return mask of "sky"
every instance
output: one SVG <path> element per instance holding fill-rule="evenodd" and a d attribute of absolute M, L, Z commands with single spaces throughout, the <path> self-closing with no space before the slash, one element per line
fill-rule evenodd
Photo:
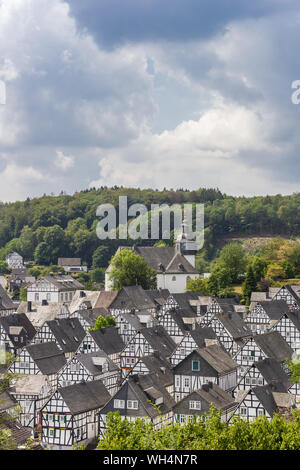
<path fill-rule="evenodd" d="M 292 101 L 293 82 L 300 79 L 299 43 L 300 35 L 300 3 L 295 0 L 0 0 L 0 201 L 12 201 L 64 191 L 69 194 L 88 188 L 114 185 L 157 189 L 213 187 L 231 195 L 289 194 L 300 191 L 300 105 Z"/>

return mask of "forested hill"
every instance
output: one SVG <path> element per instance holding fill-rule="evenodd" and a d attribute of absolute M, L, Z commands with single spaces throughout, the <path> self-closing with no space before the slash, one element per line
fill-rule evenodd
<path fill-rule="evenodd" d="M 138 189 L 118 187 L 106 188 L 79 191 L 73 195 L 45 196 L 26 200 L 22 202 L 0 204 L 0 257 L 4 258 L 9 251 L 18 251 L 28 260 L 34 260 L 39 264 L 56 264 L 58 256 L 77 256 L 90 265 L 95 249 L 104 243 L 109 247 L 108 257 L 112 254 L 120 242 L 111 240 L 103 242 L 97 238 L 95 228 L 97 224 L 96 210 L 99 204 L 111 203 L 118 209 L 119 195 L 128 196 L 128 206 L 134 203 L 141 203 L 150 208 L 151 204 L 198 203 L 205 203 L 205 249 L 208 258 L 212 258 L 217 240 L 223 237 L 238 236 L 262 236 L 269 235 L 300 236 L 300 193 L 287 196 L 280 195 L 259 197 L 233 197 L 223 194 L 217 189 L 202 188 L 196 191 L 180 190 L 166 190 Z"/>

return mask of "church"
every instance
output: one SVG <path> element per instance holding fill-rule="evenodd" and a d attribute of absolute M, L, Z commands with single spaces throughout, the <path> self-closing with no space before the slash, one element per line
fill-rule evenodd
<path fill-rule="evenodd" d="M 199 278 L 199 273 L 195 267 L 196 243 L 188 239 L 187 233 L 187 225 L 185 219 L 182 224 L 182 229 L 175 243 L 175 247 L 137 246 L 129 247 L 119 247 L 117 253 L 123 249 L 131 249 L 137 254 L 143 257 L 150 268 L 154 269 L 157 274 L 157 289 L 168 289 L 170 293 L 183 293 L 186 288 L 187 280 Z M 105 278 L 105 290 L 112 290 L 113 281 L 109 278 L 112 267 L 110 264 L 106 271 Z"/>

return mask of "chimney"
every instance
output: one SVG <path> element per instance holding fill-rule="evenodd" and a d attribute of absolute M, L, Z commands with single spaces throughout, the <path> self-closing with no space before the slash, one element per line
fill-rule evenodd
<path fill-rule="evenodd" d="M 32 311 L 32 303 L 33 302 L 29 301 L 27 303 L 27 311 L 30 312 Z"/>

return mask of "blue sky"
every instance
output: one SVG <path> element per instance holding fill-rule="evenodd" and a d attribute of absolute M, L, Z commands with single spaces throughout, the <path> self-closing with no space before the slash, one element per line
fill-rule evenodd
<path fill-rule="evenodd" d="M 292 103 L 292 82 L 300 78 L 298 47 L 300 35 L 300 5 L 294 0 L 87 0 L 0 0 L 0 79 L 6 85 L 6 105 L 0 104 L 0 200 L 7 201 L 63 191 L 70 193 L 90 187 L 119 185 L 159 188 L 179 188 L 218 187 L 227 194 L 242 195 L 289 193 L 299 191 L 300 106 Z"/>

